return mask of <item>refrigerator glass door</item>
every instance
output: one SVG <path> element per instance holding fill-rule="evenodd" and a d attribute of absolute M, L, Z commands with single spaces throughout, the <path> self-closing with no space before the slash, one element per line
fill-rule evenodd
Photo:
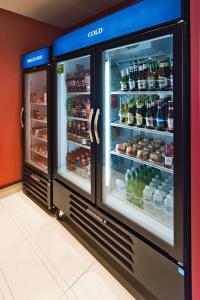
<path fill-rule="evenodd" d="M 91 194 L 91 142 L 92 138 L 91 133 L 91 120 L 93 111 L 91 107 L 90 69 L 91 59 L 90 55 L 80 57 L 60 62 L 57 65 L 57 97 L 58 101 L 57 106 L 57 144 L 58 142 L 57 159 L 58 163 L 57 170 L 58 175 L 75 185 L 89 194 Z"/>
<path fill-rule="evenodd" d="M 25 74 L 25 138 L 25 162 L 33 166 L 48 175 L 48 142 L 47 109 L 47 70 L 41 70 L 43 71 L 33 72 Z"/>
<path fill-rule="evenodd" d="M 163 240 L 170 245 L 174 246 L 174 191 L 173 168 L 173 108 L 175 99 L 173 99 L 173 34 L 117 48 L 104 51 L 103 55 L 104 65 L 104 73 L 103 122 L 104 126 L 103 141 L 103 177 L 102 192 L 104 204 Z"/>

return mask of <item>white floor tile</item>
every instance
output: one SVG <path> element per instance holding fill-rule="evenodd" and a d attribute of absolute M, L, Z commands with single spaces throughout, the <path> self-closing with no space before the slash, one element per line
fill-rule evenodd
<path fill-rule="evenodd" d="M 51 218 L 51 217 L 40 208 L 32 201 L 25 195 L 21 192 L 19 192 L 4 198 L 0 200 L 1 206 L 2 204 L 9 214 L 15 221 L 27 237 L 28 237 L 34 234 L 40 230 L 44 227 L 50 222 Z"/>
<path fill-rule="evenodd" d="M 69 286 L 73 284 L 92 264 L 94 262 L 94 258 L 76 241 L 74 239 L 70 234 L 66 232 L 65 238 L 57 231 L 55 226 L 51 225 L 46 227 L 35 236 L 33 238 L 34 240 L 41 249 L 50 262 L 59 273 L 65 281 Z"/>
<path fill-rule="evenodd" d="M 63 291 L 64 292 L 66 292 L 69 288 L 69 287 L 65 281 L 55 268 L 44 254 L 38 245 L 32 240 L 30 240 L 28 241 L 30 245 L 35 252 L 40 258 L 45 265 L 56 281 L 60 287 Z"/>
<path fill-rule="evenodd" d="M 112 300 L 134 300 L 133 295 L 132 297 L 124 287 L 104 268 L 97 262 L 92 265 L 92 266 L 75 284 L 72 288 L 73 293 L 76 295 L 79 300 Z"/>
<path fill-rule="evenodd" d="M 7 282 L 6 283 L 5 277 L 0 268 L 0 287 L 1 293 L 0 293 L 3 297 L 4 300 L 12 300 L 14 299 L 10 289 Z M 0 298 L 1 300 L 1 296 Z"/>
<path fill-rule="evenodd" d="M 62 296 L 63 292 L 60 288 L 47 269 L 38 257 L 31 248 L 27 240 L 16 247 L 10 250 L 5 254 L 0 257 L 0 266 L 7 281 L 11 290 L 15 300 L 57 300 Z"/>
<path fill-rule="evenodd" d="M 58 300 L 78 300 L 78 299 L 73 293 L 70 289 L 65 295 L 61 297 L 62 298 Z"/>
<path fill-rule="evenodd" d="M 0 206 L 0 255 L 12 247 L 16 245 L 25 239 L 25 236 L 20 230 L 16 224 L 8 214 L 2 206 Z"/>

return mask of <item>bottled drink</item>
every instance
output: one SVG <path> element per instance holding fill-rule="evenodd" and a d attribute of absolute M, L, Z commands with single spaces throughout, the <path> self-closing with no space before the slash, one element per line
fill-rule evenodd
<path fill-rule="evenodd" d="M 167 121 L 168 126 L 168 130 L 169 132 L 173 132 L 174 130 L 174 126 L 173 111 L 173 101 L 169 101 L 169 109 Z"/>
<path fill-rule="evenodd" d="M 141 91 L 146 91 L 147 89 L 147 79 L 146 68 L 145 70 L 143 69 L 144 65 L 142 64 L 140 64 L 139 67 L 138 83 L 138 89 Z"/>
<path fill-rule="evenodd" d="M 165 123 L 164 125 L 165 120 L 163 111 L 162 106 L 162 105 L 161 101 L 158 101 L 158 105 L 156 117 L 156 124 L 157 130 L 159 130 L 163 131 L 165 128 Z"/>
<path fill-rule="evenodd" d="M 173 59 L 171 59 L 171 67 L 170 80 L 170 90 L 173 90 Z"/>
<path fill-rule="evenodd" d="M 148 90 L 156 90 L 157 81 L 156 74 L 154 71 L 154 67 L 153 63 L 150 63 L 149 65 L 148 80 L 147 78 L 148 82 Z"/>
<path fill-rule="evenodd" d="M 135 90 L 138 90 L 138 64 L 136 60 L 133 67 L 134 69 L 134 76 L 135 86 Z"/>
<path fill-rule="evenodd" d="M 137 105 L 136 118 L 136 123 L 137 127 L 141 127 L 143 126 L 143 122 L 142 109 L 141 103 L 138 101 Z"/>
<path fill-rule="evenodd" d="M 154 123 L 153 125 L 154 119 L 152 114 L 151 105 L 149 101 L 147 104 L 146 122 L 146 127 L 149 129 L 153 129 L 154 125 Z"/>
<path fill-rule="evenodd" d="M 159 90 L 168 90 L 169 88 L 169 82 L 170 72 L 170 68 L 168 60 L 166 59 L 167 60 L 160 61 L 159 78 L 158 77 L 159 85 Z"/>
<path fill-rule="evenodd" d="M 168 194 L 164 201 L 165 217 L 166 221 L 170 224 L 172 225 L 173 223 L 174 206 L 174 203 L 172 194 Z"/>
<path fill-rule="evenodd" d="M 86 118 L 89 119 L 90 113 L 91 103 L 90 102 L 90 98 L 88 97 L 85 102 L 86 114 Z"/>
<path fill-rule="evenodd" d="M 130 99 L 128 105 L 128 110 L 127 123 L 129 126 L 133 126 L 134 124 L 134 115 L 133 108 L 133 104 Z"/>
<path fill-rule="evenodd" d="M 127 96 L 124 100 L 124 104 L 125 116 L 125 123 L 127 123 L 128 119 L 128 100 Z"/>
<path fill-rule="evenodd" d="M 120 83 L 121 83 L 121 90 L 124 91 L 128 91 L 129 87 L 129 73 L 128 69 L 124 70 L 121 70 L 121 73 L 122 79 Z"/>
<path fill-rule="evenodd" d="M 150 213 L 152 212 L 153 208 L 153 196 L 151 188 L 149 186 L 145 186 L 145 189 L 143 191 L 143 196 L 144 206 L 144 210 Z"/>
<path fill-rule="evenodd" d="M 120 98 L 120 106 L 119 115 L 120 121 L 121 123 L 125 123 L 126 121 L 125 107 L 124 102 L 122 98 Z"/>
<path fill-rule="evenodd" d="M 166 168 L 171 169 L 173 166 L 173 144 L 167 144 L 165 147 L 165 152 L 164 156 L 165 160 L 164 161 L 164 165 Z"/>
<path fill-rule="evenodd" d="M 134 71 L 134 67 L 132 63 L 129 67 L 129 89 L 132 91 L 134 91 L 136 87 L 135 84 Z"/>
<path fill-rule="evenodd" d="M 156 190 L 153 196 L 153 201 L 155 210 L 155 214 L 158 218 L 162 218 L 163 214 L 163 202 L 164 200 L 161 192 L 159 191 L 161 190 L 156 189 Z"/>
<path fill-rule="evenodd" d="M 132 170 L 128 169 L 125 176 L 126 192 L 126 197 L 127 201 L 132 202 L 134 198 L 134 190 L 132 176 L 131 171 Z"/>

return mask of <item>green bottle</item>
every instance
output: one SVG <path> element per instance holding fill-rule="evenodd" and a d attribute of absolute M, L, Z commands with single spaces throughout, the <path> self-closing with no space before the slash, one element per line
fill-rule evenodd
<path fill-rule="evenodd" d="M 128 169 L 125 176 L 126 188 L 126 198 L 128 202 L 132 202 L 134 197 L 133 195 L 134 195 L 133 181 L 132 177 L 132 173 L 130 169 Z"/>

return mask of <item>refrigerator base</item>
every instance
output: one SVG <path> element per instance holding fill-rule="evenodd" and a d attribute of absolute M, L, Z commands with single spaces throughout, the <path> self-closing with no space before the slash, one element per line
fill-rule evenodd
<path fill-rule="evenodd" d="M 53 199 L 55 207 L 65 214 L 67 218 L 65 222 L 76 236 L 85 241 L 84 243 L 88 244 L 93 253 L 96 253 L 97 255 L 109 271 L 138 299 L 157 300 L 180 300 L 185 299 L 184 294 L 184 276 L 182 276 L 180 267 L 137 237 L 124 226 L 111 218 L 85 200 L 54 180 L 53 183 Z"/>
<path fill-rule="evenodd" d="M 38 201 L 43 204 L 50 210 L 52 209 L 52 199 L 51 201 L 52 195 L 52 186 L 51 181 L 48 180 L 42 177 L 30 169 L 26 167 L 24 167 L 23 174 L 23 191 L 26 195 L 35 200 Z"/>

